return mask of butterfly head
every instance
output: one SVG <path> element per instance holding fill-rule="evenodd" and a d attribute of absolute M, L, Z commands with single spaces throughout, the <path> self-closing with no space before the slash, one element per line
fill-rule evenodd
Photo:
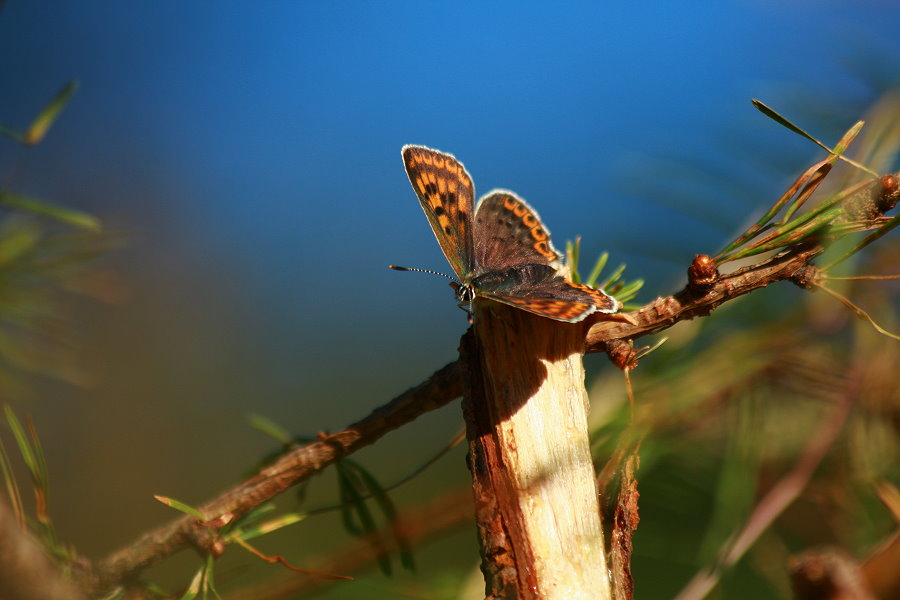
<path fill-rule="evenodd" d="M 469 283 L 461 283 L 453 280 L 449 285 L 454 291 L 458 302 L 458 306 L 467 313 L 469 321 L 471 324 L 473 312 L 472 303 L 474 301 L 476 294 L 475 288 Z"/>
<path fill-rule="evenodd" d="M 469 281 L 461 282 L 454 277 L 440 272 L 427 269 L 389 265 L 389 268 L 398 271 L 407 271 L 428 273 L 445 277 L 451 280 L 449 284 L 453 289 L 457 299 L 459 307 L 468 313 L 470 322 L 471 322 L 472 309 L 471 305 L 476 295 L 475 288 Z"/>

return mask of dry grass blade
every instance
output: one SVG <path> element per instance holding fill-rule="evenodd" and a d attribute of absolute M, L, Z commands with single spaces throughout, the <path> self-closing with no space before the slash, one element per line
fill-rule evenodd
<path fill-rule="evenodd" d="M 889 332 L 878 325 L 868 313 L 856 305 L 850 300 L 841 294 L 822 285 L 814 282 L 813 285 L 817 288 L 822 290 L 838 300 L 843 304 L 853 311 L 858 318 L 869 323 L 874 329 L 880 333 L 893 339 L 900 340 L 900 336 Z"/>
<path fill-rule="evenodd" d="M 267 555 L 254 547 L 244 540 L 236 536 L 230 536 L 230 539 L 252 554 L 264 561 L 271 564 L 280 564 L 290 570 L 295 572 L 328 580 L 352 580 L 353 576 L 342 575 L 323 572 L 304 568 L 293 565 L 281 555 Z"/>

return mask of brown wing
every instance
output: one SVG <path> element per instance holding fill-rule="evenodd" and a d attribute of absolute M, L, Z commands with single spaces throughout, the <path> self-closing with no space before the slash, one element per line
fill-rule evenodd
<path fill-rule="evenodd" d="M 549 265 L 559 269 L 561 255 L 552 245 L 549 232 L 543 224 L 537 212 L 521 198 L 512 192 L 505 190 L 493 190 L 479 200 L 475 213 L 474 238 L 475 269 L 477 273 L 492 271 L 501 271 L 517 265 L 530 264 Z"/>
<path fill-rule="evenodd" d="M 496 272 L 489 272 L 473 280 L 478 296 L 504 303 L 538 315 L 566 322 L 578 322 L 594 312 L 611 313 L 616 312 L 619 307 L 618 301 L 601 290 L 567 281 L 550 266 L 531 264 Z"/>
<path fill-rule="evenodd" d="M 402 156 L 409 179 L 444 254 L 459 279 L 464 280 L 465 276 L 473 272 L 475 263 L 473 249 L 474 184 L 464 166 L 452 155 L 422 146 L 408 145 L 402 148 Z"/>

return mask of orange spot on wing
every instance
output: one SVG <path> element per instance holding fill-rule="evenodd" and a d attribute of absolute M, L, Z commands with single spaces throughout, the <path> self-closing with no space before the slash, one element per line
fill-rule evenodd
<path fill-rule="evenodd" d="M 548 238 L 547 234 L 540 227 L 536 227 L 531 230 L 531 235 L 535 240 L 539 242 L 545 242 Z"/>
<path fill-rule="evenodd" d="M 552 259 L 556 259 L 556 255 L 549 247 L 546 241 L 539 241 L 533 245 L 533 248 L 539 253 L 548 258 Z"/>

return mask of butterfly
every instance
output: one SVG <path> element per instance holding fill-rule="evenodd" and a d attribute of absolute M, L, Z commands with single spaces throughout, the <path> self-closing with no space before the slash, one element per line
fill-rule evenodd
<path fill-rule="evenodd" d="M 407 174 L 440 246 L 458 280 L 452 283 L 460 306 L 471 315 L 474 298 L 490 299 L 541 316 L 565 322 L 579 322 L 595 312 L 614 313 L 620 308 L 619 301 L 601 290 L 568 281 L 560 272 L 562 255 L 552 245 L 549 232 L 534 209 L 520 197 L 508 190 L 496 189 L 483 196 L 476 205 L 473 180 L 463 165 L 452 155 L 422 146 L 408 145 L 402 148 L 402 156 Z M 393 266 L 397 270 L 422 270 Z"/>

